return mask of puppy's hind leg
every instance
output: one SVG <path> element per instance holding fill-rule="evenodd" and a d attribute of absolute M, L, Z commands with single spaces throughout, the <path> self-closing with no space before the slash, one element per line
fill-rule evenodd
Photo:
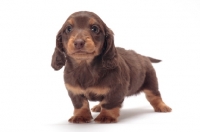
<path fill-rule="evenodd" d="M 147 99 L 153 107 L 156 113 L 157 112 L 171 112 L 172 109 L 163 102 L 161 96 L 159 95 L 154 94 L 151 90 L 149 90 L 145 89 L 144 92 L 146 96 Z"/>
<path fill-rule="evenodd" d="M 158 89 L 158 84 L 155 71 L 153 69 L 151 72 L 146 74 L 146 77 L 145 82 L 143 86 L 143 91 L 145 94 L 147 99 L 153 107 L 154 108 L 155 112 L 171 112 L 172 109 L 164 103 L 161 97 L 161 95 Z"/>
<path fill-rule="evenodd" d="M 93 111 L 91 112 L 100 112 L 101 110 L 101 103 L 99 103 L 99 104 L 94 106 L 91 110 Z"/>

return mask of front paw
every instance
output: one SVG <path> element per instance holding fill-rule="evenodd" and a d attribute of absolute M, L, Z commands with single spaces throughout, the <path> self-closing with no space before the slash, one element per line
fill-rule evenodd
<path fill-rule="evenodd" d="M 114 118 L 110 116 L 105 116 L 107 115 L 103 116 L 105 115 L 99 115 L 98 117 L 94 119 L 95 122 L 100 123 L 116 123 L 117 122 L 117 118 Z"/>
<path fill-rule="evenodd" d="M 91 116 L 72 116 L 68 121 L 72 123 L 87 123 L 91 122 L 92 118 Z"/>
<path fill-rule="evenodd" d="M 96 117 L 94 121 L 98 123 L 116 123 L 117 122 L 117 118 L 119 115 L 119 109 L 121 108 L 117 107 L 116 108 L 110 109 L 108 109 L 102 108 L 100 114 Z"/>

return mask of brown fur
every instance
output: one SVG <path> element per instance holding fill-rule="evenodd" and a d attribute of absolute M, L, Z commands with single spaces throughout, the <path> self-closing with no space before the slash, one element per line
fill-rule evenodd
<path fill-rule="evenodd" d="M 125 96 L 129 96 L 137 94 L 143 91 L 145 92 L 147 99 L 152 105 L 156 111 L 165 112 L 171 111 L 171 108 L 165 105 L 161 98 L 158 88 L 158 84 L 156 74 L 151 62 L 157 63 L 161 61 L 150 57 L 146 57 L 139 54 L 132 50 L 127 50 L 114 46 L 114 38 L 113 33 L 101 19 L 95 13 L 83 11 L 81 12 L 77 12 L 73 14 L 68 18 L 59 31 L 56 37 L 56 48 L 52 57 L 52 67 L 56 70 L 60 70 L 65 64 L 64 76 L 64 80 L 70 97 L 74 106 L 75 111 L 77 111 L 69 121 L 75 123 L 89 122 L 91 120 L 84 115 L 90 115 L 89 108 L 85 109 L 85 100 L 100 101 L 100 104 L 94 107 L 91 111 L 100 112 L 95 121 L 101 123 L 116 122 L 119 115 L 119 108 L 120 108 Z"/>

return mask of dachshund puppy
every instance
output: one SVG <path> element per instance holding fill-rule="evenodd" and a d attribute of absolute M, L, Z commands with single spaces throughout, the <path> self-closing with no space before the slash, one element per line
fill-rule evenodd
<path fill-rule="evenodd" d="M 99 101 L 100 103 L 91 109 L 94 112 L 101 112 L 94 120 L 95 122 L 102 123 L 111 123 L 116 122 L 120 112 L 120 108 L 126 96 L 136 95 L 141 92 L 145 93 L 147 99 L 153 107 L 156 112 L 170 112 L 171 108 L 164 103 L 159 92 L 156 74 L 151 62 L 156 63 L 161 61 L 159 60 L 138 54 L 132 50 L 127 50 L 114 46 L 114 38 L 112 30 L 108 28 L 101 18 L 94 13 L 85 11 L 79 11 L 81 12 L 76 12 L 70 15 L 59 31 L 56 37 L 56 47 L 52 57 L 52 61 L 51 66 L 56 70 L 58 70 L 65 66 L 64 73 L 64 82 L 74 107 L 74 115 L 68 121 L 72 123 L 89 123 L 92 119 L 91 112 L 90 110 L 88 100 L 95 101 Z"/>

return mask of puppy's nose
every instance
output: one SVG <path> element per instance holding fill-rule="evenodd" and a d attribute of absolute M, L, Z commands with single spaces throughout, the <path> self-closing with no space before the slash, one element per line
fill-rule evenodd
<path fill-rule="evenodd" d="M 85 43 L 86 42 L 82 39 L 77 39 L 74 41 L 74 45 L 76 49 L 80 49 L 84 47 Z"/>

